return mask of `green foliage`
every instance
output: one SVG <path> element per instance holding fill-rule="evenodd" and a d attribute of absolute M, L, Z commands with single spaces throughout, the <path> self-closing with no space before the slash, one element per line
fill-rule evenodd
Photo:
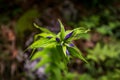
<path fill-rule="evenodd" d="M 80 74 L 79 80 L 95 80 L 88 74 L 82 74 L 81 76 Z"/>
<path fill-rule="evenodd" d="M 112 36 L 113 36 L 113 32 L 112 31 L 120 26 L 120 25 L 119 21 L 115 21 L 113 22 L 109 22 L 108 25 L 100 25 L 102 26 L 96 29 L 99 33 L 100 33 L 104 35 L 108 34 Z"/>
<path fill-rule="evenodd" d="M 120 31 L 118 30 L 120 25 L 118 17 L 115 17 L 120 15 L 116 15 L 117 10 L 113 10 L 106 8 L 108 9 L 105 9 L 99 13 L 90 15 L 88 16 L 83 16 L 81 20 L 76 23 L 71 22 L 69 23 L 70 25 L 76 27 L 74 28 L 81 26 L 85 26 L 87 28 L 94 30 L 104 36 L 106 35 L 110 35 L 110 36 L 115 38 L 119 38 L 119 36 L 120 36 L 118 32 Z M 85 39 L 88 39 L 89 35 L 88 37 L 85 36 Z M 86 34 L 88 35 L 90 34 Z"/>
<path fill-rule="evenodd" d="M 46 73 L 48 73 L 51 77 L 48 78 L 51 80 L 53 80 L 53 78 L 56 80 L 62 80 L 63 75 L 61 74 L 64 74 L 64 76 L 68 73 L 67 70 L 67 64 L 72 57 L 78 58 L 86 62 L 87 62 L 83 57 L 81 53 L 77 47 L 72 43 L 72 39 L 73 40 L 79 39 L 81 35 L 88 32 L 90 30 L 83 28 L 78 28 L 71 30 L 65 31 L 64 27 L 60 20 L 59 21 L 61 29 L 59 33 L 57 35 L 48 30 L 41 27 L 40 27 L 34 23 L 34 25 L 35 27 L 40 29 L 40 30 L 44 32 L 37 34 L 36 34 L 34 38 L 34 42 L 29 46 L 29 48 L 34 50 L 39 48 L 43 49 L 42 50 L 35 52 L 32 56 L 31 60 L 35 60 L 35 59 L 39 58 L 41 59 L 35 67 L 35 69 L 37 69 L 42 66 L 45 66 L 46 68 Z"/>
<path fill-rule="evenodd" d="M 113 58 L 117 57 L 120 53 L 120 48 L 119 47 L 115 45 L 113 47 L 113 43 L 112 45 L 103 45 L 103 46 L 99 44 L 101 43 L 97 43 L 94 49 L 92 50 L 89 49 L 88 52 L 89 54 L 87 56 L 88 59 L 91 59 L 97 62 L 101 61 L 105 61 L 106 58 Z"/>
<path fill-rule="evenodd" d="M 89 64 L 85 64 L 85 65 L 84 67 L 88 70 L 89 76 L 92 76 L 94 80 L 97 78 L 99 80 L 119 80 L 120 78 L 118 75 L 120 75 L 119 70 L 120 64 L 119 66 L 120 61 L 119 56 L 120 58 L 120 50 L 119 43 L 114 43 L 114 47 L 113 44 L 106 44 L 102 45 L 99 43 L 97 43 L 95 47 L 93 49 L 89 49 L 87 50 L 88 52 L 87 59 L 89 62 Z"/>
<path fill-rule="evenodd" d="M 79 25 L 88 27 L 89 28 L 94 28 L 98 26 L 99 25 L 100 17 L 101 16 L 95 15 L 88 17 L 84 17 L 83 19 L 79 24 Z"/>
<path fill-rule="evenodd" d="M 120 78 L 119 74 L 120 76 L 120 70 L 116 70 L 113 72 L 109 72 L 111 71 L 107 72 L 107 74 L 102 76 L 97 80 L 119 80 Z"/>
<path fill-rule="evenodd" d="M 31 9 L 27 11 L 20 17 L 20 18 L 17 22 L 17 24 L 15 28 L 15 30 L 19 37 L 23 37 L 25 32 L 26 33 L 28 33 L 24 31 L 28 31 L 33 29 L 32 25 L 33 26 L 32 24 L 34 19 L 37 17 L 41 16 L 40 15 L 37 10 L 38 9 Z M 26 26 L 25 27 L 25 25 L 26 25 Z"/>

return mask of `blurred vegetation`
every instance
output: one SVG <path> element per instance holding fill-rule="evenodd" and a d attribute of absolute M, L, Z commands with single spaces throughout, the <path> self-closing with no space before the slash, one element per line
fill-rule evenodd
<path fill-rule="evenodd" d="M 25 48 L 30 45 L 33 41 L 33 38 L 34 34 L 40 32 L 37 30 L 32 26 L 34 22 L 41 26 L 43 26 L 56 33 L 59 31 L 59 26 L 57 20 L 59 17 L 65 25 L 65 29 L 72 29 L 80 27 L 86 27 L 91 29 L 91 30 L 88 35 L 83 35 L 80 40 L 75 41 L 76 46 L 81 50 L 83 54 L 87 59 L 89 63 L 89 64 L 84 63 L 77 59 L 72 59 L 68 65 L 68 69 L 70 73 L 65 76 L 64 79 L 67 80 L 120 80 L 120 45 L 120 0 L 65 0 L 11 0 L 13 1 L 7 0 L 0 0 L 0 11 L 1 9 L 0 16 L 0 62 L 0 80 L 44 80 L 46 79 L 46 75 L 44 75 L 40 74 L 42 70 L 43 69 L 39 69 L 35 71 L 32 71 L 31 68 L 33 68 L 37 61 L 38 60 L 30 62 L 28 56 L 29 56 L 31 51 L 30 50 L 25 53 L 24 52 Z"/>

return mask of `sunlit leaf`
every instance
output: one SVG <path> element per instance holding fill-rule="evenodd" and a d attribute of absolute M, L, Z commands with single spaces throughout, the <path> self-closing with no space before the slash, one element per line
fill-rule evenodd
<path fill-rule="evenodd" d="M 84 34 L 88 32 L 89 31 L 91 30 L 84 28 L 77 28 L 72 31 L 74 31 L 73 35 L 74 33 L 73 38 L 73 40 L 80 39 L 82 34 Z"/>
<path fill-rule="evenodd" d="M 65 30 L 63 25 L 59 19 L 58 20 L 60 24 L 61 29 L 60 34 L 61 39 L 63 40 L 65 36 Z"/>
<path fill-rule="evenodd" d="M 65 56 L 66 56 L 66 49 L 67 51 L 66 46 L 62 46 L 63 51 Z"/>
<path fill-rule="evenodd" d="M 54 37 L 55 37 L 55 35 L 50 33 L 38 33 L 40 34 L 36 34 L 34 37 L 34 41 L 35 40 L 40 37 L 44 38 L 48 38 L 48 40 L 50 36 L 51 38 Z"/>
<path fill-rule="evenodd" d="M 72 37 L 69 37 L 67 41 L 70 41 L 79 39 L 83 37 L 83 35 L 90 31 L 89 29 L 84 28 L 80 27 L 82 28 L 78 28 L 74 29 L 68 33 L 72 33 L 72 35 L 69 35 Z"/>
<path fill-rule="evenodd" d="M 43 56 L 48 54 L 50 51 L 50 49 L 48 48 L 46 49 L 44 49 L 35 53 L 33 54 L 35 55 L 33 55 L 31 60 L 34 60 L 38 58 L 42 58 Z"/>
<path fill-rule="evenodd" d="M 71 55 L 84 61 L 87 63 L 88 63 L 82 55 L 83 54 L 79 51 L 80 50 L 75 47 L 67 47 L 67 48 Z"/>
<path fill-rule="evenodd" d="M 51 31 L 45 28 L 39 26 L 35 23 L 33 23 L 34 26 L 44 32 L 49 33 L 53 33 Z"/>
<path fill-rule="evenodd" d="M 31 49 L 36 48 L 40 48 L 50 46 L 55 44 L 56 43 L 55 40 L 51 39 L 52 40 L 49 40 L 45 38 L 41 38 L 41 39 L 36 41 L 32 44 L 31 44 L 29 48 L 33 48 Z"/>

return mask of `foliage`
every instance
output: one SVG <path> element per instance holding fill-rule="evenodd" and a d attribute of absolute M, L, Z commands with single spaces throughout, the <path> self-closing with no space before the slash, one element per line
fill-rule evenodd
<path fill-rule="evenodd" d="M 120 26 L 119 19 L 119 18 L 115 16 L 120 16 L 115 14 L 120 11 L 117 9 L 114 10 L 110 8 L 106 8 L 108 9 L 105 9 L 99 13 L 95 14 L 92 14 L 87 16 L 83 16 L 81 20 L 76 23 L 71 22 L 67 23 L 70 24 L 70 25 L 75 27 L 84 26 L 90 29 L 95 30 L 95 31 L 100 33 L 100 34 L 104 36 L 107 35 L 108 35 L 115 38 L 119 38 L 120 36 L 118 32 L 120 31 L 118 30 Z"/>
<path fill-rule="evenodd" d="M 85 66 L 90 75 L 94 78 L 97 78 L 99 80 L 110 80 L 108 79 L 113 80 L 119 80 L 120 78 L 118 75 L 120 75 L 119 70 L 120 64 L 119 66 L 120 61 L 119 56 L 120 58 L 120 48 L 118 42 L 115 46 L 115 43 L 113 47 L 113 44 L 106 45 L 102 45 L 99 43 L 97 43 L 95 47 L 96 48 L 86 50 L 88 51 L 88 53 L 87 58 L 90 64 L 85 64 Z"/>
<path fill-rule="evenodd" d="M 114 45 L 115 46 L 109 45 L 105 45 L 101 46 L 100 43 L 97 43 L 94 49 L 92 50 L 90 50 L 89 48 L 88 53 L 91 53 L 87 55 L 87 58 L 90 59 L 94 60 L 95 62 L 104 61 L 105 61 L 106 58 L 113 58 L 117 57 L 120 53 L 120 50 L 118 46 Z"/>
<path fill-rule="evenodd" d="M 33 30 L 32 25 L 33 27 L 32 23 L 35 18 L 40 16 L 37 9 L 31 9 L 27 11 L 19 18 L 19 21 L 18 19 L 17 24 L 15 28 L 15 30 L 17 34 L 18 36 L 19 34 L 19 37 L 23 38 L 24 37 L 24 33 L 28 33 L 28 30 L 29 31 Z M 26 26 L 25 27 L 25 25 L 26 25 Z M 27 31 L 27 32 L 26 32 L 26 31 Z"/>
<path fill-rule="evenodd" d="M 49 75 L 49 79 L 52 80 L 53 77 L 56 80 L 62 80 L 62 74 L 65 75 L 67 74 L 67 64 L 71 57 L 75 57 L 80 59 L 86 62 L 87 62 L 83 57 L 81 53 L 77 47 L 72 43 L 72 40 L 75 40 L 80 38 L 82 33 L 85 33 L 89 31 L 88 29 L 82 28 L 78 28 L 71 30 L 69 30 L 65 31 L 64 27 L 60 20 L 59 21 L 61 29 L 59 33 L 57 35 L 48 30 L 44 28 L 40 27 L 34 23 L 34 26 L 44 32 L 41 32 L 43 33 L 37 34 L 35 35 L 34 40 L 34 42 L 27 48 L 33 49 L 33 53 L 35 49 L 41 48 L 42 50 L 36 52 L 32 55 L 31 60 L 36 60 L 34 59 L 40 58 L 40 59 L 39 63 L 35 66 L 35 70 L 36 69 L 42 66 L 45 66 L 46 70 L 46 73 L 50 74 Z"/>

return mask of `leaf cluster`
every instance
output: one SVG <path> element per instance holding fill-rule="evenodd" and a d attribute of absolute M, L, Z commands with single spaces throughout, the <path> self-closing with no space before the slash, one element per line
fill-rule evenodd
<path fill-rule="evenodd" d="M 63 25 L 60 20 L 58 20 L 60 24 L 61 29 L 59 33 L 57 34 L 55 34 L 47 29 L 42 27 L 40 27 L 36 24 L 34 22 L 34 26 L 42 31 L 42 33 L 36 34 L 34 37 L 34 42 L 27 48 L 33 49 L 33 51 L 31 55 L 31 60 L 35 60 L 39 58 L 40 60 L 37 64 L 36 66 L 35 64 L 35 69 L 38 69 L 40 67 L 45 66 L 46 70 L 44 71 L 49 75 L 55 78 L 55 80 L 62 80 L 62 76 L 66 75 L 67 73 L 67 64 L 70 60 L 70 58 L 74 58 L 72 57 L 78 58 L 86 62 L 87 62 L 83 56 L 82 55 L 80 51 L 74 44 L 72 41 L 75 40 L 79 39 L 82 35 L 83 34 L 87 33 L 90 30 L 88 29 L 82 28 L 78 28 L 71 30 L 67 30 L 67 31 L 65 30 Z M 37 49 L 41 49 L 42 50 L 37 50 Z"/>

